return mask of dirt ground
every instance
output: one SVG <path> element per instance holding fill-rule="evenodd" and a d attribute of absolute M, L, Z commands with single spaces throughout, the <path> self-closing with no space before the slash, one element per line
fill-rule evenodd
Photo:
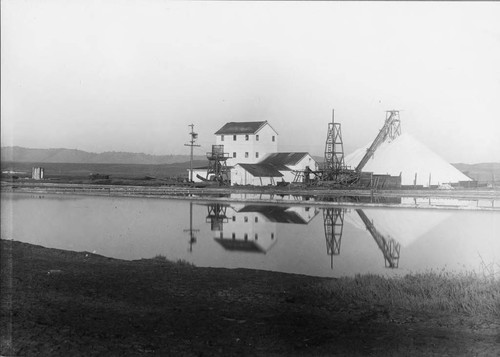
<path fill-rule="evenodd" d="M 326 279 L 261 271 L 202 268 L 161 260 L 122 261 L 84 252 L 74 252 L 51 249 L 8 240 L 1 240 L 1 303 L 1 356 L 139 356 L 143 355 L 174 356 L 329 356 L 334 355 L 365 356 L 458 356 L 500 356 L 500 331 L 498 321 L 461 314 L 397 311 L 359 301 L 339 304 L 320 288 Z"/>

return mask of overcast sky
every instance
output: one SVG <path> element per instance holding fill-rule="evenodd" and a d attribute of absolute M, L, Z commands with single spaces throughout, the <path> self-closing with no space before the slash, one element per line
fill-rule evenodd
<path fill-rule="evenodd" d="M 74 148 L 93 152 L 128 151 L 155 154 L 188 154 L 189 124 L 194 123 L 201 147 L 194 152 L 203 155 L 215 142 L 214 132 L 228 121 L 268 121 L 279 132 L 280 151 L 306 151 L 323 156 L 327 125 L 334 107 L 336 120 L 341 122 L 346 154 L 370 142 L 383 124 L 386 109 L 401 109 L 402 130 L 408 132 L 450 162 L 500 162 L 500 2 L 446 2 L 174 2 L 150 0 L 1 0 L 1 94 L 2 146 L 15 145 L 34 148 Z"/>

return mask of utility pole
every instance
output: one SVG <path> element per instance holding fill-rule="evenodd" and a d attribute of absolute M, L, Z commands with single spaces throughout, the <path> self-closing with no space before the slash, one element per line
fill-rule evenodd
<path fill-rule="evenodd" d="M 198 147 L 201 145 L 196 145 L 195 143 L 198 136 L 198 134 L 194 132 L 194 124 L 189 124 L 191 125 L 187 125 L 192 128 L 191 129 L 190 136 L 191 134 L 191 139 L 188 144 L 184 144 L 184 146 L 189 146 L 191 147 L 190 154 L 190 174 L 189 178 L 190 182 L 193 182 L 193 170 L 192 166 L 193 158 L 193 147 Z"/>

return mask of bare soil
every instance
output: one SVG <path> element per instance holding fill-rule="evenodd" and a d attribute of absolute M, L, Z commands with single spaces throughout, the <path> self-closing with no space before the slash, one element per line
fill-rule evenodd
<path fill-rule="evenodd" d="M 359 301 L 340 304 L 332 299 L 322 287 L 326 279 L 253 270 L 202 268 L 158 259 L 134 261 L 122 261 L 89 253 L 50 249 L 9 240 L 1 240 L 1 356 L 140 356 L 144 355 L 175 356 L 323 356 L 340 355 L 369 356 L 423 356 L 430 355 L 451 356 L 500 356 L 500 324 L 488 318 L 448 312 L 396 310 Z"/>

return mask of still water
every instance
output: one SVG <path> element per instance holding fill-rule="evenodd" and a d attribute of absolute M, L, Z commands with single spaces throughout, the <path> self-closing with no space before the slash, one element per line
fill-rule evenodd
<path fill-rule="evenodd" d="M 500 267 L 500 212 L 380 208 L 324 208 L 317 206 L 294 206 L 233 203 L 207 203 L 148 198 L 102 197 L 13 193 L 2 193 L 1 214 L 1 237 L 48 247 L 76 251 L 87 251 L 109 257 L 131 260 L 154 257 L 160 255 L 175 261 L 181 259 L 200 267 L 248 268 L 329 277 L 337 277 L 368 273 L 387 275 L 394 275 L 433 270 L 458 272 L 471 271 L 483 272 L 482 264 Z"/>

